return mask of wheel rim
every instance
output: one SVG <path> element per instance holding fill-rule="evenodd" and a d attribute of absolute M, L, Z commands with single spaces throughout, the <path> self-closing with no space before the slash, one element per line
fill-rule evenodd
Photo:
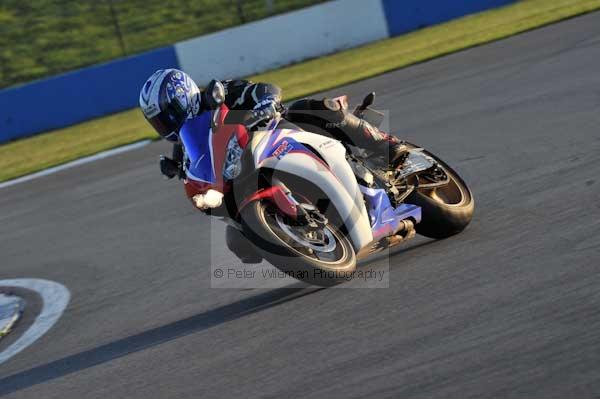
<path fill-rule="evenodd" d="M 311 239 L 303 236 L 296 226 L 292 226 L 285 222 L 284 218 L 273 208 L 264 204 L 260 204 L 260 217 L 264 224 L 279 241 L 288 248 L 300 256 L 312 259 L 329 265 L 334 266 L 343 262 L 347 256 L 347 250 L 346 246 L 341 244 L 341 238 L 338 232 L 326 225 L 321 233 L 323 242 L 319 244 L 319 238 Z"/>
<path fill-rule="evenodd" d="M 460 207 L 465 205 L 470 199 L 470 194 L 463 183 L 450 171 L 444 167 L 443 169 L 449 180 L 448 184 L 430 189 L 422 189 L 418 191 L 435 201 L 443 204 L 447 206 L 451 206 Z"/>
<path fill-rule="evenodd" d="M 281 215 L 276 213 L 275 218 L 280 228 L 293 240 L 301 246 L 312 249 L 312 250 L 324 253 L 329 253 L 334 251 L 336 247 L 336 241 L 330 229 L 326 227 L 321 231 L 315 231 L 307 232 L 297 228 L 296 226 L 291 226 L 285 223 Z"/>

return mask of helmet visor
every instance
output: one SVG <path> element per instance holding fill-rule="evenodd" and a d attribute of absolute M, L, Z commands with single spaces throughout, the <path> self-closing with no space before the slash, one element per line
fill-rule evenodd
<path fill-rule="evenodd" d="M 153 117 L 148 119 L 149 122 L 160 136 L 170 141 L 177 141 L 177 133 L 187 118 L 187 111 L 183 108 L 178 100 L 174 98 L 174 101 L 171 101 L 163 111 Z"/>

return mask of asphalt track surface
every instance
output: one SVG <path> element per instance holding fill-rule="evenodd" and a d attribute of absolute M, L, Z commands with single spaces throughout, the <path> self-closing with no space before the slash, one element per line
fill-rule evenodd
<path fill-rule="evenodd" d="M 403 398 L 495 397 L 586 398 L 600 396 L 600 15 L 595 13 L 334 90 L 347 93 L 356 101 L 370 89 L 379 92 L 379 106 L 391 111 L 392 131 L 441 155 L 463 175 L 474 191 L 478 205 L 473 223 L 464 233 L 443 241 L 416 240 L 391 255 L 389 289 L 279 289 L 231 290 L 210 288 L 210 256 L 231 259 L 223 245 L 209 248 L 210 222 L 191 208 L 177 182 L 164 181 L 159 176 L 155 158 L 166 146 L 160 143 L 0 191 L 0 279 L 30 277 L 59 281 L 71 290 L 72 300 L 61 320 L 42 339 L 0 367 L 0 395 L 15 398 L 183 398 L 281 397 L 332 398 L 384 397 Z M 383 268 L 385 262 L 379 258 L 368 267 Z"/>

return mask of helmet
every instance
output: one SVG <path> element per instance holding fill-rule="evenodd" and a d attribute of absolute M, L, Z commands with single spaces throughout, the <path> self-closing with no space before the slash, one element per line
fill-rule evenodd
<path fill-rule="evenodd" d="M 179 130 L 188 118 L 195 116 L 199 113 L 201 99 L 200 90 L 188 74 L 176 69 L 157 70 L 145 83 L 140 93 L 139 104 L 146 119 L 150 123 L 160 136 L 170 141 L 178 141 L 178 134 Z"/>

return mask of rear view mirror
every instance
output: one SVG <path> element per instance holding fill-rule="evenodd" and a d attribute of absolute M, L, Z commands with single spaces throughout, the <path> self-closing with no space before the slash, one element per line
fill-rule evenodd
<path fill-rule="evenodd" d="M 210 109 L 215 109 L 221 105 L 225 100 L 225 89 L 223 85 L 219 80 L 213 80 L 206 86 L 204 98 L 207 102 Z"/>
<path fill-rule="evenodd" d="M 363 109 L 365 109 L 372 105 L 374 103 L 376 94 L 374 93 L 376 92 L 371 92 L 364 98 L 361 107 Z"/>

